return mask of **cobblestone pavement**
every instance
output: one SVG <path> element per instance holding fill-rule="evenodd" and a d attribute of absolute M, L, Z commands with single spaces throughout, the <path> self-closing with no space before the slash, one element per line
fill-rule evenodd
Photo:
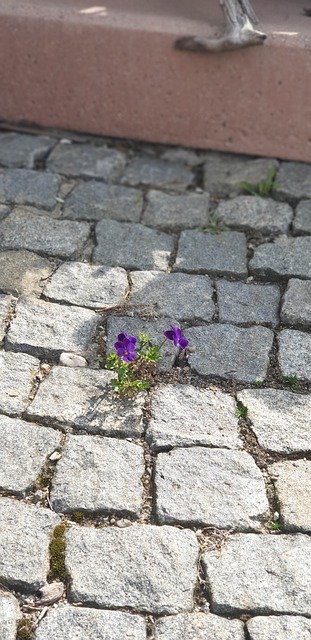
<path fill-rule="evenodd" d="M 2 132 L 0 136 L 0 625 L 1 640 L 276 640 L 311 640 L 311 401 L 308 390 L 311 379 L 311 165 L 176 149 L 96 138 Z M 180 324 L 191 343 L 188 358 L 179 359 L 173 348 L 167 346 L 152 390 L 129 401 L 114 397 L 109 386 L 112 374 L 99 368 L 98 356 L 111 347 L 118 331 L 146 331 L 156 340 L 173 321 Z M 270 197 L 242 194 L 241 181 L 264 182 L 270 168 L 277 170 Z"/>

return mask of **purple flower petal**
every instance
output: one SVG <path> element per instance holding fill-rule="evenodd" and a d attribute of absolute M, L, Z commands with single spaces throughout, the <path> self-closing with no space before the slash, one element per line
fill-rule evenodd
<path fill-rule="evenodd" d="M 185 337 L 181 337 L 179 341 L 179 345 L 182 350 L 183 348 L 183 350 L 187 348 L 189 344 L 189 342 Z"/>

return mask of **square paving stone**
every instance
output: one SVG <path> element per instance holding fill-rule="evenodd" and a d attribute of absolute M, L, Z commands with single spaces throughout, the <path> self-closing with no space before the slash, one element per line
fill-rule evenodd
<path fill-rule="evenodd" d="M 187 329 L 186 336 L 195 352 L 189 352 L 189 361 L 191 368 L 201 375 L 237 380 L 243 382 L 263 381 L 266 376 L 269 363 L 269 355 L 273 342 L 273 333 L 270 329 L 263 327 L 242 328 L 223 324 L 213 324 L 215 325 L 196 327 Z"/>
<path fill-rule="evenodd" d="M 168 162 L 164 160 L 153 158 L 147 156 L 143 157 L 132 158 L 128 164 L 123 175 L 121 182 L 132 186 L 141 185 L 167 189 L 171 189 L 177 191 L 184 191 L 193 184 L 194 178 L 192 170 L 182 162 Z"/>
<path fill-rule="evenodd" d="M 304 333 L 299 331 L 289 330 L 286 329 L 281 332 L 278 337 L 279 347 L 279 354 L 278 356 L 280 369 L 283 376 L 290 376 L 294 375 L 303 380 L 311 381 L 311 334 Z"/>
<path fill-rule="evenodd" d="M 279 322 L 279 316 L 278 312 L 280 300 L 280 292 L 278 287 L 274 285 L 269 285 L 247 284 L 239 282 L 233 282 L 222 280 L 216 282 L 219 316 L 219 321 L 226 323 L 246 324 L 251 323 L 277 325 Z"/>
<path fill-rule="evenodd" d="M 1 344 L 4 338 L 6 329 L 6 325 L 10 310 L 13 298 L 12 297 L 8 295 L 4 295 L 0 294 L 0 342 Z"/>
<path fill-rule="evenodd" d="M 193 595 L 197 580 L 198 544 L 194 532 L 165 526 L 161 527 L 150 525 L 134 525 L 121 530 L 115 527 L 100 529 L 71 527 L 66 536 L 66 565 L 71 577 L 70 600 L 107 608 L 126 608 L 158 614 L 169 614 L 193 610 Z"/>
<path fill-rule="evenodd" d="M 114 268 L 102 266 L 95 266 L 87 263 L 75 262 L 68 262 L 61 265 L 53 275 L 50 282 L 46 286 L 44 290 L 44 295 L 52 301 L 62 302 L 95 309 L 103 308 L 112 308 L 125 302 L 125 298 L 129 285 L 126 272 L 123 268 Z"/>
<path fill-rule="evenodd" d="M 88 144 L 68 144 L 60 143 L 54 148 L 47 161 L 47 166 L 48 170 L 74 177 L 89 177 L 98 178 L 108 182 L 117 179 L 120 175 L 126 163 L 126 158 L 124 154 L 115 149 L 111 149 L 106 146 L 95 147 Z"/>
<path fill-rule="evenodd" d="M 100 220 L 104 218 L 110 218 L 121 221 L 135 222 L 139 222 L 143 204 L 143 198 L 142 193 L 138 190 L 115 185 L 108 185 L 93 181 L 78 184 L 66 199 L 64 207 L 64 217 L 70 218 L 76 220 Z"/>
<path fill-rule="evenodd" d="M 0 592 L 0 620 L 1 636 L 1 640 L 16 640 L 17 630 L 18 621 L 21 619 L 22 615 L 19 608 L 18 600 L 8 592 Z"/>
<path fill-rule="evenodd" d="M 12 212 L 4 221 L 0 222 L 0 248 L 5 250 L 24 249 L 61 258 L 75 258 L 80 254 L 89 236 L 90 230 L 90 226 L 84 222 L 77 222 L 66 220 L 56 220 L 52 218 L 25 213 Z"/>
<path fill-rule="evenodd" d="M 269 507 L 265 490 L 265 484 L 261 473 L 251 456 L 245 452 L 229 451 L 222 449 L 209 449 L 201 447 L 190 447 L 159 454 L 156 463 L 155 485 L 156 491 L 156 512 L 160 523 L 173 524 L 179 523 L 188 526 L 203 526 L 244 531 L 260 530 L 263 522 L 269 515 Z"/>
<path fill-rule="evenodd" d="M 296 279 L 291 279 L 288 283 L 288 287 L 285 294 L 281 314 L 281 319 L 284 324 L 295 325 L 299 325 L 307 328 L 311 327 L 311 281 L 304 281 Z"/>
<path fill-rule="evenodd" d="M 143 222 L 147 225 L 163 230 L 167 230 L 176 232 L 183 229 L 197 227 L 203 227 L 207 225 L 209 214 L 209 194 L 190 193 L 186 195 L 171 195 L 157 191 L 150 191 L 147 197 L 147 207 L 143 215 Z"/>
<path fill-rule="evenodd" d="M 140 437 L 143 430 L 142 419 L 142 410 L 145 397 L 142 393 L 131 399 L 121 399 L 112 392 L 110 381 L 114 376 L 113 372 L 83 368 L 54 367 L 48 377 L 41 384 L 35 398 L 28 409 L 28 416 L 52 426 L 58 426 L 64 430 L 73 428 L 103 435 L 127 437 Z"/>
<path fill-rule="evenodd" d="M 237 396 L 239 401 L 247 408 L 247 414 L 252 424 L 252 428 L 261 447 L 271 452 L 287 454 L 311 451 L 311 433 L 310 428 L 311 400 L 310 396 L 277 389 L 246 389 L 239 392 Z"/>
<path fill-rule="evenodd" d="M 61 184 L 61 178 L 57 175 L 53 175 L 39 171 L 35 171 L 26 169 L 9 169 L 5 170 L 0 170 L 0 202 L 7 203 L 13 203 L 23 205 L 28 205 L 49 210 L 53 209 L 57 202 L 56 198 Z"/>
<path fill-rule="evenodd" d="M 257 276 L 270 278 L 274 280 L 281 278 L 294 277 L 306 279 L 311 278 L 311 237 L 302 237 L 290 238 L 283 236 L 278 238 L 275 242 L 261 245 L 254 251 L 254 255 L 249 264 L 250 272 Z"/>
<path fill-rule="evenodd" d="M 97 223 L 95 231 L 96 235 L 97 245 L 94 250 L 93 257 L 93 262 L 113 266 L 121 266 L 127 269 L 155 269 L 164 271 L 168 268 L 170 256 L 174 247 L 174 241 L 172 237 L 162 232 L 134 223 L 122 223 L 112 220 L 102 220 Z"/>
<path fill-rule="evenodd" d="M 51 274 L 54 267 L 53 263 L 47 259 L 27 251 L 20 250 L 18 251 L 4 251 L 0 252 L 0 290 L 15 295 L 22 294 L 41 295 L 44 282 Z"/>
<path fill-rule="evenodd" d="M 240 437 L 235 401 L 231 396 L 220 391 L 197 388 L 190 385 L 162 385 L 151 395 L 151 418 L 148 425 L 146 436 L 149 443 L 154 450 L 161 450 L 171 447 L 183 447 L 195 445 L 202 445 L 232 449 L 242 449 L 242 442 Z"/>
<path fill-rule="evenodd" d="M 297 460 L 277 463 L 269 467 L 270 474 L 275 484 L 277 499 L 280 509 L 283 528 L 288 531 L 299 531 L 311 533 L 311 513 L 310 509 L 311 501 L 311 461 L 307 460 Z"/>
<path fill-rule="evenodd" d="M 0 497 L 0 581 L 4 584 L 15 589 L 36 592 L 46 581 L 49 568 L 49 546 L 55 526 L 60 523 L 60 518 L 50 510 L 23 503 L 14 499 Z"/>
<path fill-rule="evenodd" d="M 6 340 L 6 345 L 9 350 L 26 352 L 39 357 L 58 359 L 62 352 L 73 352 L 83 355 L 90 347 L 94 338 L 99 319 L 97 314 L 93 311 L 78 307 L 63 306 L 29 297 L 21 297 L 17 305 L 15 317 L 11 323 Z"/>
<path fill-rule="evenodd" d="M 301 200 L 296 209 L 295 216 L 293 223 L 293 231 L 295 235 L 306 234 L 311 234 L 311 200 Z"/>
<path fill-rule="evenodd" d="M 274 190 L 274 194 L 278 197 L 294 202 L 302 198 L 311 198 L 311 165 L 306 163 L 294 162 L 282 162 L 278 173 Z"/>
<path fill-rule="evenodd" d="M 216 209 L 215 214 L 216 219 L 225 224 L 250 233 L 254 234 L 258 233 L 263 234 L 284 234 L 288 231 L 293 215 L 293 210 L 288 204 L 275 201 L 270 198 L 263 198 L 255 196 L 240 196 L 233 199 L 221 202 Z"/>
<path fill-rule="evenodd" d="M 247 276 L 246 251 L 247 253 L 246 240 L 244 234 L 237 232 L 222 232 L 218 234 L 206 233 L 195 231 L 183 231 L 180 237 L 176 262 L 174 268 L 175 271 L 185 271 L 201 273 L 209 273 L 213 275 L 226 275 L 243 278 Z"/>
<path fill-rule="evenodd" d="M 41 472 L 48 457 L 61 444 L 61 435 L 54 430 L 26 422 L 18 419 L 14 419 L 0 415 L 0 438 L 1 442 L 0 455 L 0 488 L 5 491 L 9 491 L 18 495 L 25 495 L 26 491 L 33 486 L 35 481 Z"/>
<path fill-rule="evenodd" d="M 21 415 L 26 408 L 30 392 L 31 392 L 35 376 L 39 369 L 40 363 L 36 358 L 25 354 L 0 351 L 0 411 L 12 415 Z"/>
<path fill-rule="evenodd" d="M 223 615 L 240 615 L 246 612 L 255 615 L 276 613 L 297 614 L 310 616 L 311 610 L 311 538 L 305 535 L 277 535 L 239 534 L 228 539 L 221 549 L 208 551 L 203 556 L 203 566 L 210 589 L 211 595 L 211 605 L 213 612 Z"/>
<path fill-rule="evenodd" d="M 244 636 L 243 623 L 238 620 L 228 620 L 212 614 L 207 614 L 200 612 L 182 614 L 161 618 L 156 620 L 155 635 L 155 640 L 244 640 Z"/>
<path fill-rule="evenodd" d="M 157 315 L 173 317 L 180 321 L 185 320 L 203 320 L 208 322 L 212 320 L 215 310 L 215 306 L 212 298 L 213 294 L 212 282 L 208 276 L 202 275 L 194 275 L 179 273 L 164 274 L 156 271 L 137 271 L 130 274 L 132 282 L 131 293 L 128 300 L 129 305 L 140 305 L 142 309 L 150 307 L 150 311 Z"/>
<path fill-rule="evenodd" d="M 34 169 L 37 161 L 43 160 L 46 155 L 55 144 L 57 140 L 44 136 L 40 136 L 10 132 L 0 133 L 0 164 L 5 167 Z"/>
<path fill-rule="evenodd" d="M 252 159 L 246 156 L 239 156 L 231 154 L 219 153 L 209 153 L 204 166 L 204 181 L 205 189 L 211 193 L 221 195 L 236 195 L 244 191 L 240 184 L 245 181 L 254 185 L 266 179 L 269 170 L 278 168 L 279 164 L 275 159 L 263 158 Z"/>
<path fill-rule="evenodd" d="M 61 460 L 57 464 L 56 473 L 52 482 L 51 501 L 55 511 L 65 512 L 76 511 L 115 513 L 127 516 L 139 516 L 142 508 L 142 493 L 143 487 L 141 481 L 144 471 L 144 463 L 143 448 L 136 444 L 112 438 L 104 438 L 100 436 L 76 436 L 68 435 Z"/>
<path fill-rule="evenodd" d="M 146 624 L 144 618 L 138 615 L 132 615 L 128 613 L 110 610 L 111 611 L 102 611 L 65 605 L 61 605 L 54 609 L 50 609 L 35 631 L 34 640 L 128 640 L 146 640 Z"/>
<path fill-rule="evenodd" d="M 310 640 L 311 636 L 311 620 L 300 616 L 264 616 L 262 617 L 258 616 L 247 621 L 247 628 L 250 640 L 275 640 L 276 638 L 279 640 Z"/>

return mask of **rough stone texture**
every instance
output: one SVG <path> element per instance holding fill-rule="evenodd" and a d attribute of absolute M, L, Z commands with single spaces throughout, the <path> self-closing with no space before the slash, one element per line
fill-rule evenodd
<path fill-rule="evenodd" d="M 31 356 L 24 354 L 0 351 L 0 411 L 12 415 L 21 415 L 26 408 L 28 402 L 28 398 L 32 388 L 34 378 L 39 368 L 40 364 L 39 360 Z"/>
<path fill-rule="evenodd" d="M 254 615 L 277 613 L 297 614 L 310 616 L 311 610 L 311 539 L 307 536 L 299 534 L 295 535 L 274 535 L 242 534 L 230 538 L 221 549 L 208 551 L 203 556 L 203 565 L 211 591 L 211 603 L 214 613 L 234 615 L 248 612 Z"/>
<path fill-rule="evenodd" d="M 4 205 L 0 205 L 0 220 L 4 219 L 10 212 L 10 208 Z"/>
<path fill-rule="evenodd" d="M 130 223 L 122 223 L 112 220 L 102 220 L 96 224 L 96 233 L 97 245 L 94 250 L 93 257 L 93 262 L 114 266 L 121 266 L 127 269 L 152 269 L 167 270 L 169 262 L 170 255 L 174 247 L 174 242 L 172 237 L 162 232 L 148 228 L 140 224 Z"/>
<path fill-rule="evenodd" d="M 49 611 L 47 615 L 40 623 L 35 633 L 34 640 L 112 640 L 146 640 L 146 627 L 144 619 L 140 616 L 122 612 L 114 611 L 102 611 L 65 605 Z"/>
<path fill-rule="evenodd" d="M 261 245 L 254 251 L 254 255 L 249 264 L 250 272 L 255 275 L 261 277 L 267 277 L 274 279 L 290 277 L 305 278 L 311 278 L 311 237 L 306 237 L 288 238 L 285 236 L 277 238 L 275 242 Z"/>
<path fill-rule="evenodd" d="M 207 272 L 214 275 L 228 275 L 242 278 L 247 276 L 246 253 L 246 240 L 244 234 L 237 232 L 222 232 L 218 234 L 207 233 L 203 233 L 195 231 L 185 231 L 181 234 L 174 271 L 186 271 L 202 273 Z"/>
<path fill-rule="evenodd" d="M 156 620 L 155 635 L 155 640 L 244 640 L 244 636 L 243 623 L 238 620 L 228 620 L 212 614 L 207 614 L 200 612 L 183 614 L 161 618 Z"/>
<path fill-rule="evenodd" d="M 121 182 L 133 186 L 141 185 L 152 186 L 158 188 L 171 189 L 177 191 L 184 191 L 193 184 L 194 177 L 191 169 L 181 162 L 169 162 L 146 156 L 142 157 L 133 158 L 127 166 L 123 176 Z"/>
<path fill-rule="evenodd" d="M 279 335 L 278 339 L 279 343 L 279 354 L 278 356 L 281 372 L 283 376 L 288 376 L 295 375 L 300 379 L 311 381 L 311 335 L 303 332 L 291 330 L 283 330 Z"/>
<path fill-rule="evenodd" d="M 34 400 L 28 408 L 28 415 L 52 426 L 59 426 L 65 430 L 71 427 L 79 430 L 106 435 L 133 437 L 139 437 L 143 431 L 142 420 L 142 409 L 145 395 L 141 394 L 129 400 L 121 400 L 112 393 L 110 382 L 114 376 L 113 372 L 83 368 L 54 367 L 48 377 L 42 382 Z"/>
<path fill-rule="evenodd" d="M 54 145 L 56 141 L 49 137 L 24 134 L 12 132 L 4 132 L 0 134 L 0 165 L 11 168 L 22 168 L 33 169 L 38 161 L 42 160 Z"/>
<path fill-rule="evenodd" d="M 0 290 L 9 293 L 16 295 L 21 294 L 41 295 L 45 280 L 49 277 L 53 270 L 53 264 L 48 260 L 28 251 L 4 251 L 0 253 Z"/>
<path fill-rule="evenodd" d="M 253 235 L 257 233 L 268 234 L 284 234 L 288 231 L 293 215 L 293 210 L 288 204 L 275 201 L 269 198 L 263 198 L 255 196 L 240 196 L 230 200 L 224 201 L 219 204 L 215 212 L 216 219 L 225 224 L 250 233 Z"/>
<path fill-rule="evenodd" d="M 12 296 L 4 295 L 0 294 L 0 345 L 3 340 L 5 335 L 6 325 L 6 320 L 7 320 L 11 305 L 12 300 Z"/>
<path fill-rule="evenodd" d="M 14 419 L 0 415 L 0 438 L 1 442 L 0 453 L 0 489 L 24 496 L 27 489 L 31 488 L 34 482 L 41 472 L 48 456 L 60 445 L 61 439 L 61 435 L 54 430 L 28 423 L 18 419 Z"/>
<path fill-rule="evenodd" d="M 311 413 L 311 397 L 287 391 L 276 389 L 246 389 L 238 393 L 238 399 L 248 410 L 247 414 L 252 424 L 252 428 L 261 447 L 269 451 L 284 454 L 304 452 L 311 451 L 310 417 Z"/>
<path fill-rule="evenodd" d="M 54 510 L 65 512 L 79 510 L 123 514 L 133 516 L 139 516 L 142 505 L 142 487 L 141 478 L 144 472 L 144 460 L 142 447 L 126 441 L 98 436 L 74 436 L 68 435 L 62 458 L 58 463 L 55 475 L 52 482 L 51 500 Z"/>
<path fill-rule="evenodd" d="M 269 507 L 265 491 L 264 480 L 252 457 L 244 451 L 229 451 L 222 449 L 210 449 L 199 447 L 192 447 L 158 454 L 155 479 L 156 495 L 156 511 L 160 523 L 174 524 L 179 523 L 188 526 L 207 526 L 223 529 L 246 531 L 260 530 L 263 522 L 269 515 Z"/>
<path fill-rule="evenodd" d="M 115 268 L 100 266 L 93 266 L 87 263 L 75 262 L 62 264 L 54 274 L 51 280 L 44 289 L 44 295 L 54 301 L 62 302 L 96 309 L 103 308 L 111 308 L 125 302 L 125 296 L 129 286 L 126 271 L 121 268 Z"/>
<path fill-rule="evenodd" d="M 295 216 L 293 223 L 293 232 L 298 235 L 303 234 L 311 234 L 311 200 L 302 200 L 298 205 L 296 209 Z"/>
<path fill-rule="evenodd" d="M 17 626 L 18 622 L 21 617 L 21 613 L 19 607 L 17 599 L 9 593 L 0 591 L 0 620 L 1 636 L 1 640 L 16 640 Z"/>
<path fill-rule="evenodd" d="M 269 353 L 272 347 L 273 339 L 273 333 L 270 329 L 263 327 L 242 328 L 229 325 L 215 325 L 187 329 L 186 335 L 195 351 L 189 354 L 189 361 L 192 368 L 201 375 L 213 376 L 245 382 L 261 381 L 265 379 L 269 362 Z"/>
<path fill-rule="evenodd" d="M 100 220 L 104 218 L 109 218 L 131 222 L 139 222 L 142 209 L 143 201 L 142 193 L 138 190 L 115 185 L 108 185 L 93 181 L 78 184 L 73 190 L 65 201 L 64 210 L 64 216 L 76 220 Z"/>
<path fill-rule="evenodd" d="M 131 293 L 128 300 L 130 305 L 138 305 L 138 310 L 148 309 L 156 315 L 173 317 L 180 321 L 185 320 L 202 320 L 208 322 L 212 320 L 215 310 L 215 306 L 212 299 L 213 293 L 212 283 L 208 276 L 177 273 L 164 274 L 156 271 L 137 271 L 130 274 L 132 282 Z"/>
<path fill-rule="evenodd" d="M 101 529 L 72 527 L 68 532 L 66 538 L 66 564 L 72 579 L 70 591 L 71 600 L 109 608 L 122 607 L 159 614 L 177 613 L 191 610 L 193 606 L 193 594 L 197 579 L 197 570 L 198 544 L 194 532 L 187 530 L 179 530 L 172 527 L 158 527 L 150 525 L 134 525 L 124 529 L 110 528 Z"/>
<path fill-rule="evenodd" d="M 202 445 L 232 449 L 240 449 L 242 444 L 239 434 L 239 430 L 234 399 L 230 395 L 217 390 L 200 389 L 189 385 L 163 385 L 156 390 L 151 399 L 151 415 L 146 436 L 153 449 L 159 450 L 171 447 Z"/>
<path fill-rule="evenodd" d="M 161 159 L 171 162 L 179 161 L 184 163 L 189 166 L 196 166 L 202 163 L 205 156 L 200 154 L 195 151 L 188 148 L 178 147 L 173 146 L 169 148 L 161 154 Z"/>
<path fill-rule="evenodd" d="M 58 360 L 63 351 L 71 351 L 82 355 L 90 346 L 95 334 L 99 319 L 95 312 L 86 309 L 59 305 L 29 297 L 21 297 L 16 307 L 16 316 L 11 323 L 6 340 L 7 347 L 13 351 L 22 351 L 37 356 L 42 356 Z"/>
<path fill-rule="evenodd" d="M 287 461 L 274 464 L 269 468 L 270 474 L 274 480 L 276 488 L 277 499 L 280 506 L 281 520 L 284 529 L 288 531 L 296 531 L 311 532 L 311 461 L 307 460 L 299 460 L 295 461 Z"/>
<path fill-rule="evenodd" d="M 296 279 L 289 280 L 287 291 L 285 294 L 281 312 L 281 319 L 284 324 L 296 325 L 300 325 L 307 328 L 311 326 L 311 281 L 304 281 Z"/>
<path fill-rule="evenodd" d="M 256 617 L 248 620 L 247 625 L 250 640 L 275 640 L 276 638 L 279 640 L 310 640 L 311 636 L 311 620 L 300 616 L 265 616 L 261 617 Z"/>
<path fill-rule="evenodd" d="M 54 149 L 50 155 L 47 162 L 47 168 L 52 171 L 74 177 L 89 177 L 98 178 L 108 182 L 112 181 L 118 178 L 126 163 L 126 158 L 124 154 L 115 149 L 110 149 L 105 146 L 97 147 L 87 144 L 68 144 L 60 143 Z"/>
<path fill-rule="evenodd" d="M 267 158 L 250 159 L 246 156 L 242 156 L 220 153 L 210 153 L 206 160 L 204 168 L 204 181 L 205 189 L 211 193 L 221 195 L 237 195 L 243 191 L 240 185 L 244 181 L 254 185 L 266 179 L 269 169 L 273 168 L 277 169 L 279 164 L 276 160 Z"/>
<path fill-rule="evenodd" d="M 143 222 L 148 225 L 163 230 L 175 231 L 188 228 L 207 226 L 209 213 L 209 194 L 204 194 L 192 193 L 185 195 L 170 195 L 156 191 L 150 191 L 148 195 L 148 204 L 143 216 Z"/>
<path fill-rule="evenodd" d="M 46 581 L 49 565 L 49 545 L 54 528 L 60 521 L 59 517 L 48 509 L 40 508 L 9 498 L 0 497 L 0 580 L 3 584 L 22 590 L 37 591 Z"/>
<path fill-rule="evenodd" d="M 277 197 L 285 199 L 294 202 L 302 198 L 311 198 L 311 168 L 310 164 L 295 162 L 282 162 L 275 182 L 274 192 Z"/>
<path fill-rule="evenodd" d="M 277 286 L 271 285 L 246 284 L 239 282 L 231 282 L 223 280 L 216 281 L 219 315 L 219 321 L 227 323 L 247 324 L 249 323 L 278 325 L 279 321 L 279 316 L 278 312 L 280 300 L 280 292 Z"/>
<path fill-rule="evenodd" d="M 0 248 L 9 250 L 20 249 L 24 249 L 61 258 L 73 258 L 78 256 L 81 252 L 88 238 L 90 232 L 90 228 L 88 224 L 84 222 L 77 222 L 66 220 L 58 220 L 45 216 L 40 216 L 27 213 L 12 212 L 5 220 L 0 223 Z"/>
<path fill-rule="evenodd" d="M 60 187 L 61 181 L 60 176 L 48 174 L 40 171 L 36 171 L 25 169 L 9 169 L 0 171 L 0 202 L 7 203 L 13 203 L 23 205 L 28 205 L 51 210 L 57 203 L 56 198 Z"/>

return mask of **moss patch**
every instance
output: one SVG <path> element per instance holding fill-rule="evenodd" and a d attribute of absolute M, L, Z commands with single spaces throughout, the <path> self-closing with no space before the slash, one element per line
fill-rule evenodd
<path fill-rule="evenodd" d="M 65 538 L 66 528 L 67 528 L 65 524 L 61 524 L 56 526 L 53 533 L 53 537 L 50 544 L 49 548 L 50 556 L 50 570 L 48 575 L 49 579 L 53 580 L 58 579 L 63 582 L 67 582 L 68 576 L 65 564 Z"/>
<path fill-rule="evenodd" d="M 71 517 L 73 521 L 79 524 L 82 524 L 84 521 L 84 515 L 82 512 L 78 511 L 74 511 L 73 513 L 72 511 Z"/>
<path fill-rule="evenodd" d="M 32 637 L 33 627 L 32 623 L 30 619 L 26 617 L 24 617 L 18 622 L 17 629 L 17 637 L 16 635 L 17 640 L 30 640 Z"/>

